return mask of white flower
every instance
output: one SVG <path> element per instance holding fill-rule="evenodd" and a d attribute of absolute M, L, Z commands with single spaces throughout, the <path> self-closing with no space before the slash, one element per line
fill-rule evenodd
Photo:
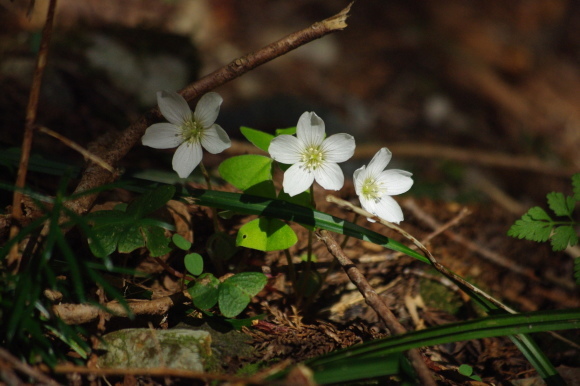
<path fill-rule="evenodd" d="M 413 184 L 412 173 L 402 170 L 393 169 L 389 170 L 384 170 L 391 159 L 392 153 L 386 148 L 382 148 L 376 154 L 370 162 L 367 167 L 363 166 L 354 172 L 354 181 L 356 193 L 359 197 L 362 207 L 367 211 L 383 219 L 397 224 L 403 221 L 403 213 L 398 203 L 390 196 L 400 194 L 409 190 Z M 373 220 L 367 219 L 372 222 Z"/>
<path fill-rule="evenodd" d="M 355 139 L 349 134 L 335 134 L 325 139 L 325 126 L 323 120 L 313 112 L 305 112 L 299 119 L 296 130 L 296 137 L 289 135 L 280 135 L 271 141 L 268 151 L 273 159 L 284 164 L 293 164 L 284 172 L 283 189 L 288 195 L 294 196 L 307 190 L 315 180 L 326 190 L 340 190 L 344 183 L 344 175 L 337 163 L 345 161 L 352 157 L 355 147 Z"/>
<path fill-rule="evenodd" d="M 223 100 L 219 94 L 212 92 L 203 95 L 197 105 L 193 114 L 186 101 L 181 95 L 171 92 L 161 91 L 156 94 L 160 111 L 170 123 L 157 123 L 148 127 L 142 139 L 143 145 L 159 149 L 178 147 L 174 155 L 172 163 L 173 168 L 181 178 L 187 178 L 202 160 L 202 147 L 212 154 L 220 153 L 231 146 L 231 142 L 225 130 L 218 125 L 214 123 L 219 113 L 220 106 Z"/>

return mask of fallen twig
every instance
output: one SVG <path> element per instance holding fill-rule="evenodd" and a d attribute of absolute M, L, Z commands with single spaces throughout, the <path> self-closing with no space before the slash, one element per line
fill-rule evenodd
<path fill-rule="evenodd" d="M 3 348 L 0 348 L 0 358 L 1 358 L 10 363 L 13 368 L 30 377 L 44 384 L 49 385 L 58 385 L 58 383 L 40 371 L 21 361 Z"/>
<path fill-rule="evenodd" d="M 326 198 L 328 202 L 331 202 L 355 212 L 365 217 L 370 218 L 395 231 L 411 241 L 427 258 L 430 262 L 432 266 L 442 274 L 461 286 L 468 288 L 474 293 L 484 298 L 495 306 L 508 312 L 514 314 L 516 311 L 502 303 L 502 302 L 475 286 L 468 282 L 458 275 L 450 271 L 436 260 L 430 251 L 414 237 L 399 227 L 374 215 L 369 212 L 357 207 L 349 202 L 338 198 L 329 194 Z"/>
<path fill-rule="evenodd" d="M 405 328 L 400 322 L 370 285 L 364 276 L 353 263 L 344 253 L 340 246 L 328 231 L 324 230 L 320 230 L 317 234 L 320 240 L 325 243 L 330 253 L 334 256 L 350 278 L 351 282 L 355 284 L 365 299 L 366 303 L 373 309 L 393 334 L 403 334 L 407 332 Z M 408 351 L 409 359 L 423 385 L 434 385 L 436 384 L 418 349 L 412 349 Z"/>
<path fill-rule="evenodd" d="M 13 197 L 12 212 L 12 224 L 10 230 L 10 239 L 16 237 L 20 230 L 20 225 L 23 219 L 23 213 L 21 205 L 22 195 L 22 190 L 25 186 L 34 131 L 38 108 L 38 104 L 43 75 L 46 66 L 56 5 L 56 0 L 50 0 L 48 7 L 45 24 L 43 28 L 40 46 L 33 78 L 26 112 L 24 132 L 22 143 L 22 148 Z M 21 256 L 18 251 L 18 243 L 15 243 L 9 252 L 7 265 L 14 273 L 19 272 Z"/>
<path fill-rule="evenodd" d="M 53 310 L 54 314 L 68 324 L 81 324 L 89 322 L 99 317 L 100 313 L 106 313 L 113 316 L 122 317 L 127 317 L 130 315 L 125 306 L 116 301 L 112 301 L 101 306 L 86 304 L 60 304 L 53 306 Z M 173 306 L 182 304 L 186 301 L 190 300 L 186 291 L 156 299 L 150 300 L 127 302 L 127 306 L 133 315 L 162 315 L 168 312 Z"/>

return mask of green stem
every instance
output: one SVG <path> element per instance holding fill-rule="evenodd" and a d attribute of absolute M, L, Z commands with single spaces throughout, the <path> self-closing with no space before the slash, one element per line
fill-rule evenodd
<path fill-rule="evenodd" d="M 307 286 L 311 268 L 312 264 L 312 252 L 313 234 L 313 230 L 309 230 L 308 237 L 307 254 L 307 258 L 305 268 L 302 274 L 302 278 L 300 287 L 299 302 L 306 294 Z M 315 210 L 316 209 L 316 205 L 314 197 L 314 184 L 311 185 L 310 192 L 310 196 L 312 208 Z"/>
<path fill-rule="evenodd" d="M 203 176 L 206 182 L 208 191 L 209 190 L 213 190 L 210 177 L 208 172 L 203 163 L 204 162 L 200 162 L 199 166 Z M 213 207 L 211 208 L 213 221 L 214 231 L 217 232 L 215 233 L 220 232 L 220 229 L 217 216 L 217 209 Z"/>
<path fill-rule="evenodd" d="M 216 269 L 216 271 L 220 276 L 224 274 L 225 270 L 223 260 L 218 256 L 213 256 L 212 261 Z M 200 162 L 200 169 L 205 180 L 207 185 L 207 190 L 213 190 L 210 177 L 208 172 L 203 163 L 204 162 Z M 211 207 L 213 225 L 214 229 L 214 233 L 219 233 L 220 229 L 217 212 L 217 208 Z"/>
<path fill-rule="evenodd" d="M 294 289 L 296 292 L 297 288 L 296 271 L 294 264 L 292 260 L 292 257 L 289 250 L 284 248 L 284 252 L 288 263 L 289 277 L 292 283 Z"/>

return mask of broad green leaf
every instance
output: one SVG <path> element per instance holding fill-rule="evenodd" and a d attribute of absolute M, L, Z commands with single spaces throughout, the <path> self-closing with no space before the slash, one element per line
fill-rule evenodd
<path fill-rule="evenodd" d="M 239 129 L 244 137 L 255 146 L 266 152 L 268 152 L 269 145 L 274 136 L 268 133 L 258 130 L 243 126 Z"/>
<path fill-rule="evenodd" d="M 548 205 L 557 216 L 570 216 L 573 212 L 576 201 L 572 196 L 565 197 L 562 193 L 556 192 L 550 192 L 547 196 Z"/>
<path fill-rule="evenodd" d="M 284 250 L 294 245 L 298 240 L 296 235 L 292 228 L 280 220 L 265 217 L 261 217 L 247 223 L 239 229 L 236 241 L 238 246 L 264 251 Z"/>
<path fill-rule="evenodd" d="M 271 172 L 272 158 L 259 155 L 242 155 L 229 158 L 222 162 L 219 167 L 219 171 L 222 178 L 237 188 L 243 191 L 251 187 L 264 181 L 271 180 L 272 177 Z"/>
<path fill-rule="evenodd" d="M 187 289 L 192 299 L 195 306 L 200 309 L 205 310 L 209 309 L 216 305 L 218 301 L 218 290 L 220 283 L 216 277 L 210 273 L 206 273 L 199 276 L 194 285 Z"/>
<path fill-rule="evenodd" d="M 184 258 L 184 265 L 188 272 L 195 276 L 199 276 L 203 271 L 204 264 L 202 256 L 197 253 L 189 253 Z"/>
<path fill-rule="evenodd" d="M 147 249 L 149 250 L 150 256 L 154 257 L 158 257 L 166 254 L 172 251 L 169 245 L 169 238 L 165 236 L 165 232 L 163 228 L 148 226 L 142 227 L 142 228 L 142 229 Z"/>
<path fill-rule="evenodd" d="M 118 242 L 118 251 L 121 253 L 129 253 L 137 249 L 146 245 L 142 231 L 142 229 L 137 223 L 136 225 L 130 226 L 123 229 Z"/>
<path fill-rule="evenodd" d="M 136 218 L 140 218 L 162 207 L 172 198 L 175 193 L 175 187 L 171 185 L 161 185 L 153 189 L 147 189 L 144 193 L 129 204 L 126 210 L 126 213 Z"/>
<path fill-rule="evenodd" d="M 539 242 L 546 242 L 550 236 L 553 223 L 551 219 L 541 207 L 533 207 L 510 227 L 508 231 L 508 236 Z"/>
<path fill-rule="evenodd" d="M 261 291 L 267 282 L 267 278 L 264 274 L 256 272 L 242 272 L 226 279 L 219 287 L 219 307 L 222 314 L 226 317 L 231 318 L 236 316 L 244 310 L 251 300 L 251 298 Z"/>
<path fill-rule="evenodd" d="M 275 134 L 276 136 L 283 135 L 292 135 L 296 134 L 296 127 L 291 127 L 287 128 L 275 129 Z"/>
<path fill-rule="evenodd" d="M 89 246 L 93 254 L 97 257 L 105 257 L 114 252 L 117 246 L 119 239 L 123 233 L 123 227 L 119 226 L 103 226 L 105 227 L 93 228 L 92 236 L 89 240 Z"/>
<path fill-rule="evenodd" d="M 192 244 L 182 236 L 176 233 L 172 235 L 172 241 L 176 246 L 182 250 L 186 251 L 190 249 Z"/>
<path fill-rule="evenodd" d="M 575 173 L 572 177 L 572 183 L 573 187 L 574 197 L 576 201 L 580 201 L 580 173 L 576 174 Z"/>
<path fill-rule="evenodd" d="M 571 226 L 559 226 L 555 228 L 553 233 L 551 237 L 551 243 L 553 251 L 559 251 L 563 250 L 569 246 L 567 245 L 575 246 L 578 242 L 578 236 L 573 227 Z"/>

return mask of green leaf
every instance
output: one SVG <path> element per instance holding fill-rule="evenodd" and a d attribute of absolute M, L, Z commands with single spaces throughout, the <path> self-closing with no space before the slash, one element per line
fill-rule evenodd
<path fill-rule="evenodd" d="M 461 374 L 465 376 L 470 377 L 473 373 L 473 369 L 470 365 L 464 364 L 463 364 L 459 366 L 458 371 Z"/>
<path fill-rule="evenodd" d="M 209 309 L 216 305 L 218 301 L 218 290 L 220 283 L 216 277 L 210 273 L 206 273 L 199 276 L 194 285 L 187 289 L 192 299 L 195 306 L 200 309 L 205 310 Z"/>
<path fill-rule="evenodd" d="M 204 264 L 202 256 L 197 253 L 189 253 L 184 258 L 184 265 L 188 272 L 195 276 L 199 276 L 203 271 Z"/>
<path fill-rule="evenodd" d="M 243 272 L 230 277 L 220 284 L 219 289 L 219 307 L 221 312 L 225 317 L 232 318 L 236 316 L 244 310 L 255 295 L 263 289 L 267 282 L 267 278 L 264 274 L 256 272 Z"/>
<path fill-rule="evenodd" d="M 127 206 L 126 213 L 136 218 L 140 218 L 164 206 L 174 195 L 176 190 L 174 186 L 170 185 L 162 185 L 152 189 L 146 190 L 142 195 L 138 197 Z"/>
<path fill-rule="evenodd" d="M 267 152 L 271 141 L 274 137 L 273 135 L 266 133 L 262 131 L 242 126 L 240 130 L 243 136 L 255 146 L 266 152 Z"/>
<path fill-rule="evenodd" d="M 182 236 L 176 233 L 172 235 L 172 241 L 175 245 L 176 246 L 182 250 L 186 251 L 190 249 L 192 244 Z"/>
<path fill-rule="evenodd" d="M 237 235 L 236 244 L 243 247 L 264 251 L 271 251 L 287 249 L 295 244 L 298 240 L 296 235 L 292 228 L 280 220 L 265 217 L 261 217 L 251 221 L 240 228 Z"/>
<path fill-rule="evenodd" d="M 101 257 L 102 258 L 107 256 L 114 252 L 117 246 L 119 239 L 123 233 L 123 227 L 119 226 L 105 226 L 98 228 L 93 228 L 92 236 L 88 239 L 91 252 L 97 257 Z"/>
<path fill-rule="evenodd" d="M 574 257 L 574 278 L 577 285 L 580 285 L 580 257 L 576 257 L 575 259 Z"/>
<path fill-rule="evenodd" d="M 554 229 L 554 232 L 551 237 L 551 243 L 553 251 L 559 251 L 563 250 L 569 246 L 567 245 L 575 246 L 578 242 L 578 236 L 573 227 L 571 226 L 559 226 Z"/>
<path fill-rule="evenodd" d="M 291 127 L 287 128 L 275 129 L 275 134 L 276 136 L 283 135 L 292 135 L 296 134 L 296 127 Z"/>
<path fill-rule="evenodd" d="M 143 235 L 145 240 L 146 246 L 150 253 L 150 256 L 154 257 L 158 257 L 166 254 L 172 251 L 169 245 L 169 238 L 165 236 L 165 232 L 162 228 L 150 226 L 142 227 Z"/>
<path fill-rule="evenodd" d="M 553 226 L 553 223 L 551 219 L 543 209 L 539 207 L 533 207 L 510 227 L 507 234 L 512 237 L 540 242 L 546 242 L 550 236 L 551 230 Z"/>
<path fill-rule="evenodd" d="M 121 253 L 129 253 L 137 249 L 146 245 L 142 231 L 141 227 L 138 225 L 133 225 L 135 226 L 130 226 L 123 229 L 118 242 L 118 251 Z"/>
<path fill-rule="evenodd" d="M 92 231 L 90 235 L 90 249 L 96 257 L 104 257 L 109 255 L 116 249 L 122 253 L 129 253 L 140 247 L 146 246 L 152 256 L 160 256 L 167 253 L 171 250 L 168 246 L 169 240 L 165 237 L 163 228 L 173 228 L 170 224 L 151 218 L 143 217 L 161 207 L 175 195 L 175 187 L 162 185 L 154 189 L 148 189 L 128 206 L 125 212 L 118 210 L 98 211 L 85 216 L 85 219 L 93 224 Z"/>
<path fill-rule="evenodd" d="M 562 193 L 556 192 L 550 192 L 547 196 L 548 205 L 557 216 L 571 216 L 572 212 L 573 212 L 576 201 L 572 196 L 565 197 Z"/>
<path fill-rule="evenodd" d="M 242 155 L 227 159 L 220 164 L 219 171 L 222 178 L 240 190 L 245 191 L 250 188 L 263 182 L 271 180 L 272 176 L 271 172 L 272 160 L 268 157 L 257 155 Z"/>
<path fill-rule="evenodd" d="M 576 174 L 575 173 L 572 177 L 572 182 L 574 195 L 574 199 L 577 201 L 580 201 L 580 173 Z"/>

